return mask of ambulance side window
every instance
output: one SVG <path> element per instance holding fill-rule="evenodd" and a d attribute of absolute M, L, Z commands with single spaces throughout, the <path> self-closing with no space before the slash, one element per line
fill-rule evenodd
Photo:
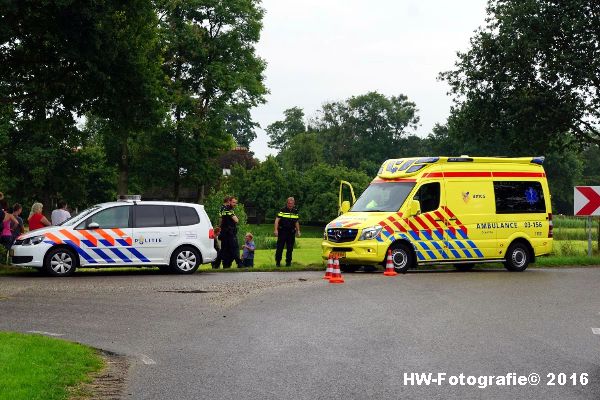
<path fill-rule="evenodd" d="M 531 213 L 545 213 L 546 209 L 543 189 L 540 182 L 532 181 L 494 181 L 494 189 L 496 204 L 496 214 Z"/>
<path fill-rule="evenodd" d="M 418 190 L 414 197 L 414 200 L 418 200 L 420 203 L 421 213 L 424 213 L 437 210 L 439 208 L 440 200 L 440 182 L 433 182 L 422 185 Z"/>

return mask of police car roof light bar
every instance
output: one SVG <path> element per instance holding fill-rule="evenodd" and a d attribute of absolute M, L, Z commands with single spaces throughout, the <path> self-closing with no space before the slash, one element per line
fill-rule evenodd
<path fill-rule="evenodd" d="M 117 201 L 141 201 L 141 195 L 120 195 L 117 197 Z"/>

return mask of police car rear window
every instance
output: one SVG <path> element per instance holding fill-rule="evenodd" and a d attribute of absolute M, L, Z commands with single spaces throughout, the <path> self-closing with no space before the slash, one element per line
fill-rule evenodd
<path fill-rule="evenodd" d="M 160 227 L 165 226 L 165 220 L 164 215 L 163 206 L 159 205 L 140 205 L 135 208 L 134 227 L 138 228 L 149 227 Z"/>
<path fill-rule="evenodd" d="M 194 225 L 199 223 L 200 221 L 197 211 L 192 207 L 178 206 L 176 207 L 178 220 L 180 226 Z"/>

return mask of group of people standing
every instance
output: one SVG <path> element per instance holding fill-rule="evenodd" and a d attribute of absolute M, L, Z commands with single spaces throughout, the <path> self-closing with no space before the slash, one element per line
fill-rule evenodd
<path fill-rule="evenodd" d="M 17 237 L 25 232 L 24 222 L 21 216 L 23 209 L 20 203 L 14 203 L 10 208 L 2 193 L 0 191 L 0 218 L 3 222 L 1 231 L 0 242 L 5 248 L 10 249 Z M 29 231 L 31 231 L 52 225 L 58 225 L 71 217 L 67 209 L 67 203 L 63 201 L 58 201 L 58 207 L 52 213 L 50 222 L 43 214 L 43 205 L 37 201 L 32 205 L 28 220 Z"/>
<path fill-rule="evenodd" d="M 254 266 L 254 255 L 256 248 L 252 233 L 246 233 L 244 245 L 242 247 L 242 255 L 240 259 L 240 249 L 237 237 L 239 220 L 235 213 L 235 208 L 237 204 L 237 197 L 228 196 L 224 198 L 223 204 L 219 212 L 219 227 L 215 229 L 215 247 L 218 253 L 217 259 L 212 264 L 213 269 L 218 269 L 222 263 L 224 268 L 230 268 L 234 261 L 238 268 Z M 291 266 L 295 236 L 301 236 L 298 211 L 295 206 L 295 201 L 294 197 L 288 197 L 285 207 L 280 210 L 275 219 L 274 228 L 274 234 L 277 238 L 277 247 L 275 257 L 276 266 L 280 268 L 283 254 L 283 248 L 286 247 L 286 253 L 285 266 Z"/>

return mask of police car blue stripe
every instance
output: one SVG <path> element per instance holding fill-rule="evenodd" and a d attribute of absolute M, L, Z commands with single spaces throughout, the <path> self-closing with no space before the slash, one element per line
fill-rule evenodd
<path fill-rule="evenodd" d="M 127 246 L 125 247 L 129 246 L 129 242 L 128 244 L 127 241 L 123 239 L 116 239 L 117 243 L 122 245 L 123 246 Z"/>
<path fill-rule="evenodd" d="M 136 249 L 132 247 L 128 247 L 127 250 L 128 250 L 135 256 L 143 262 L 150 262 L 150 260 L 148 259 L 141 253 Z"/>
<path fill-rule="evenodd" d="M 96 248 L 93 248 L 92 250 L 101 257 L 102 257 L 102 259 L 108 263 L 115 263 L 115 261 L 109 256 L 100 249 Z"/>
<path fill-rule="evenodd" d="M 119 257 L 122 261 L 131 263 L 133 261 L 130 259 L 123 253 L 117 248 L 113 248 L 115 247 L 109 249 Z"/>
<path fill-rule="evenodd" d="M 79 255 L 83 257 L 88 263 L 93 264 L 97 263 L 97 261 L 79 247 L 75 247 L 75 249 Z"/>
<path fill-rule="evenodd" d="M 86 239 L 83 239 L 82 242 L 84 244 L 88 247 L 93 248 L 91 247 L 96 247 L 96 245 L 95 245 L 90 241 Z"/>
<path fill-rule="evenodd" d="M 110 247 L 115 245 L 104 239 L 99 239 L 99 242 L 105 246 Z"/>

